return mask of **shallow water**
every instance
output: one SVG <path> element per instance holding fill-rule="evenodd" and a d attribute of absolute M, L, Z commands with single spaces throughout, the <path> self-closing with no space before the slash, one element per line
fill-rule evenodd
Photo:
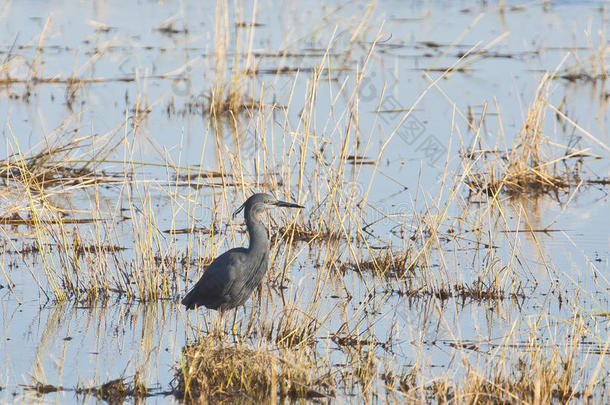
<path fill-rule="evenodd" d="M 128 7 L 119 2 L 11 2 L 0 10 L 0 61 L 14 58 L 0 78 L 57 78 L 59 83 L 9 83 L 0 87 L 0 118 L 3 123 L 2 158 L 72 137 L 93 135 L 102 145 L 106 138 L 119 145 L 97 170 L 115 178 L 136 177 L 133 185 L 109 183 L 93 190 L 75 187 L 53 193 L 51 203 L 70 212 L 70 218 L 101 218 L 112 226 L 67 225 L 94 241 L 101 228 L 102 240 L 126 248 L 120 254 L 127 262 L 136 255 L 142 217 L 128 205 L 135 200 L 155 214 L 155 246 L 168 255 L 212 256 L 236 244 L 248 243 L 239 219 L 230 226 L 230 212 L 258 187 L 234 187 L 222 195 L 222 182 L 205 177 L 195 184 L 175 181 L 189 166 L 208 171 L 243 171 L 251 184 L 287 181 L 291 198 L 306 205 L 303 218 L 319 216 L 328 191 L 324 161 L 337 161 L 347 129 L 350 108 L 357 113 L 359 148 L 352 137 L 349 152 L 373 160 L 382 153 L 379 165 L 348 165 L 341 189 L 355 201 L 367 197 L 362 223 L 371 247 L 407 250 L 414 216 L 450 198 L 445 185 L 462 173 L 460 153 L 470 149 L 475 135 L 466 122 L 470 114 L 478 121 L 486 110 L 479 149 L 506 149 L 519 133 L 542 74 L 581 64 L 583 72 L 609 66 L 608 53 L 590 60 L 608 34 L 608 5 L 593 1 L 560 1 L 542 4 L 510 2 L 500 11 L 496 3 L 442 2 L 336 3 L 312 6 L 258 3 L 255 28 L 234 26 L 252 20 L 252 9 L 229 10 L 230 41 L 227 65 L 252 63 L 243 56 L 251 32 L 256 74 L 242 82 L 249 96 L 277 109 L 232 117 L 217 133 L 203 107 L 216 76 L 215 4 L 142 2 Z M 478 216 L 484 204 L 468 204 L 465 188 L 447 210 L 448 222 L 442 229 L 448 240 L 430 254 L 439 267 L 415 270 L 414 280 L 427 279 L 438 288 L 444 282 L 471 284 L 491 262 L 508 269 L 501 275 L 519 286 L 520 295 L 496 300 L 477 300 L 456 295 L 446 299 L 425 293 L 409 298 L 409 281 L 381 282 L 374 276 L 351 271 L 327 278 L 317 265 L 330 250 L 324 244 L 273 246 L 273 265 L 262 293 L 238 313 L 238 327 L 255 347 L 261 340 L 245 326 L 253 310 L 260 313 L 253 321 L 262 329 L 291 307 L 313 315 L 322 325 L 316 334 L 315 349 L 340 369 L 356 352 L 332 339 L 343 334 L 381 343 L 374 348 L 379 373 L 390 370 L 406 373 L 417 363 L 424 382 L 443 375 L 463 376 L 468 365 L 486 367 L 486 361 L 501 352 L 527 353 L 535 342 L 546 351 L 568 351 L 566 335 L 580 322 L 588 332 L 572 344 L 589 374 L 601 362 L 600 378 L 608 378 L 609 228 L 607 185 L 585 184 L 564 194 L 522 199 L 503 198 L 503 214 L 489 211 L 486 230 L 469 229 L 468 215 Z M 79 386 L 96 386 L 116 378 L 142 373 L 156 403 L 176 399 L 168 394 L 185 341 L 194 339 L 204 320 L 217 317 L 212 310 L 186 314 L 172 298 L 143 303 L 118 295 L 88 304 L 71 299 L 57 303 L 45 277 L 41 255 L 16 253 L 35 243 L 35 235 L 25 225 L 2 225 L 1 339 L 0 399 L 4 402 L 87 402 L 94 399 L 73 392 Z M 568 115 L 584 132 L 547 112 L 543 134 L 555 144 L 586 151 L 581 166 L 583 179 L 609 179 L 608 81 L 569 80 L 553 79 L 547 101 Z M 308 124 L 311 137 L 305 165 L 307 182 L 297 187 L 299 147 L 290 143 L 303 134 Z M 310 123 L 301 114 L 313 82 L 311 68 L 323 65 Z M 66 391 L 38 396 L 24 388 L 38 381 L 64 387 Z M 371 255 L 363 248 L 355 252 L 343 246 L 335 261 L 348 264 Z M 201 269 L 194 265 L 177 282 L 178 296 L 200 275 Z M 192 227 L 208 228 L 219 228 L 213 238 L 204 233 L 171 235 L 162 231 Z M 66 80 L 73 76 L 90 80 L 71 97 Z M 6 218 L 15 197 L 4 191 L 0 217 Z M 352 105 L 357 75 L 366 67 L 358 104 Z M 361 391 L 344 389 L 337 398 L 350 403 Z M 240 153 L 241 167 L 227 167 L 227 155 Z M 277 211 L 274 223 L 287 224 L 294 214 Z M 96 151 L 84 147 L 73 159 L 91 159 Z M 126 117 L 149 107 L 150 111 L 122 126 Z M 432 82 L 451 66 L 465 69 L 448 73 L 427 91 Z M 56 140 L 53 131 L 69 118 L 71 122 Z M 279 276 L 286 256 L 292 261 L 285 278 Z M 425 93 L 403 124 L 400 117 Z M 513 232 L 528 227 L 549 232 Z M 162 30 L 171 17 L 173 33 Z M 231 40 L 241 34 L 240 50 Z M 357 226 L 346 220 L 353 235 Z M 276 75 L 278 67 L 291 69 Z M 144 164 L 123 165 L 125 160 Z"/>

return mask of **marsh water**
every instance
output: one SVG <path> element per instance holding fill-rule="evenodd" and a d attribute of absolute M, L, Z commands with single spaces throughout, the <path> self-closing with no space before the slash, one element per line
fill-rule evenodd
<path fill-rule="evenodd" d="M 83 276 L 79 293 L 58 297 L 53 272 L 70 265 L 57 258 L 61 237 L 42 237 L 58 225 L 15 220 L 46 214 L 16 188 L 4 172 L 1 195 L 0 398 L 4 402 L 88 402 L 101 399 L 75 390 L 138 374 L 149 389 L 148 402 L 176 401 L 173 382 L 185 343 L 196 341 L 217 316 L 214 311 L 185 312 L 178 300 L 206 268 L 201 261 L 248 242 L 242 219 L 230 215 L 253 192 L 270 191 L 306 206 L 302 212 L 277 211 L 264 218 L 272 233 L 292 222 L 326 224 L 341 236 L 337 242 L 273 240 L 271 266 L 262 288 L 236 316 L 240 338 L 256 348 L 267 345 L 256 331 L 289 313 L 316 323 L 313 350 L 338 370 L 350 369 L 355 357 L 372 352 L 374 375 L 371 384 L 344 384 L 329 402 L 401 401 L 388 395 L 382 374 L 409 374 L 414 368 L 423 383 L 445 378 L 460 381 L 470 369 L 491 370 L 496 356 L 517 357 L 535 349 L 542 357 L 573 353 L 581 371 L 581 391 L 591 378 L 601 382 L 594 391 L 595 401 L 608 397 L 610 207 L 608 203 L 610 102 L 608 37 L 610 10 L 604 1 L 496 2 L 412 1 L 302 3 L 246 2 L 223 7 L 211 2 L 15 1 L 0 4 L 0 119 L 2 123 L 2 160 L 68 146 L 63 165 L 92 170 L 97 184 L 57 182 L 47 188 L 46 205 L 62 212 L 62 233 L 72 243 L 115 246 L 119 259 L 108 265 L 118 284 L 135 284 L 147 245 L 165 273 L 170 259 L 179 264 L 170 295 L 137 297 L 117 288 L 96 300 L 85 297 L 94 277 Z M 453 181 L 464 174 L 464 159 L 472 150 L 487 151 L 472 161 L 510 149 L 522 128 L 543 75 L 555 72 L 545 99 L 549 106 L 542 126 L 550 161 L 569 154 L 575 155 L 552 164 L 578 174 L 571 185 L 558 192 L 500 197 L 496 209 Z M 414 251 L 426 231 L 418 220 L 433 211 L 444 218 L 435 246 L 426 250 L 426 266 L 410 268 L 408 275 L 381 276 L 357 266 L 378 254 Z M 215 83 L 234 80 L 238 74 L 245 107 L 218 118 L 209 113 Z M 501 288 L 492 298 L 462 292 L 469 288 L 499 281 Z M 62 388 L 59 392 L 41 393 L 31 388 L 40 383 Z M 85 274 L 96 263 L 83 263 L 73 274 Z M 340 177 L 335 171 L 344 156 Z"/>

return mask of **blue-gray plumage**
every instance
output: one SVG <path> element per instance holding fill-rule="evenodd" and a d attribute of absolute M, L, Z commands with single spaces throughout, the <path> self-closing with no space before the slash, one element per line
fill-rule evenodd
<path fill-rule="evenodd" d="M 268 267 L 268 256 L 269 244 L 267 230 L 260 220 L 260 215 L 268 209 L 276 207 L 285 207 L 304 208 L 297 204 L 280 201 L 268 194 L 260 193 L 252 195 L 232 216 L 234 217 L 243 210 L 250 241 L 248 248 L 234 248 L 218 256 L 208 267 L 200 279 L 187 295 L 180 301 L 188 310 L 200 306 L 222 311 L 237 307 L 244 304 L 254 290 L 260 283 Z"/>

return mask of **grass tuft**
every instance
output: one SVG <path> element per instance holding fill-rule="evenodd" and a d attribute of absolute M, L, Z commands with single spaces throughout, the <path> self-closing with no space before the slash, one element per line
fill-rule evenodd
<path fill-rule="evenodd" d="M 188 402 L 194 402 L 204 400 L 217 402 L 222 400 L 241 401 L 260 401 L 273 398 L 308 399 L 330 397 L 334 396 L 334 383 L 332 377 L 311 355 L 307 350 L 280 349 L 275 352 L 259 349 L 252 349 L 243 344 L 227 346 L 212 338 L 205 338 L 197 344 L 184 347 L 181 365 L 176 369 L 177 395 Z"/>

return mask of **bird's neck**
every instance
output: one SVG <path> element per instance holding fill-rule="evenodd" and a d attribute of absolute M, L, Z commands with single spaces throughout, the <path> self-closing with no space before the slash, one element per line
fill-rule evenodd
<path fill-rule="evenodd" d="M 266 227 L 259 220 L 255 218 L 246 218 L 246 222 L 249 234 L 249 251 L 262 251 L 266 252 L 268 249 L 268 236 Z"/>

